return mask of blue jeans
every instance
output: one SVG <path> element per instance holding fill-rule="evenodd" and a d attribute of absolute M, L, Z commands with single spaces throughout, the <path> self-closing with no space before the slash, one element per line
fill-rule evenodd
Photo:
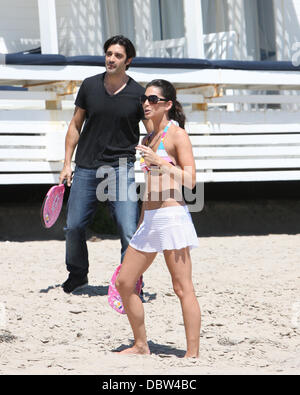
<path fill-rule="evenodd" d="M 99 200 L 107 202 L 112 217 L 116 222 L 121 241 L 121 263 L 131 239 L 136 230 L 139 216 L 139 211 L 136 192 L 134 174 L 134 164 L 125 160 L 117 166 L 111 167 L 102 167 L 98 169 L 87 169 L 76 166 L 67 206 L 67 223 L 64 229 L 66 238 L 66 260 L 67 270 L 72 274 L 76 276 L 83 276 L 87 275 L 89 266 L 87 245 L 86 240 L 86 227 L 92 222 Z"/>

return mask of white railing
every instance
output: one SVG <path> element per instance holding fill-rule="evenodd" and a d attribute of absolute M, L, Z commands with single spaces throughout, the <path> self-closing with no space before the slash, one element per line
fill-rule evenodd
<path fill-rule="evenodd" d="M 234 31 L 227 31 L 229 32 L 210 33 L 212 34 L 203 35 L 203 42 L 205 58 L 213 60 L 218 59 L 238 59 L 238 34 Z M 147 41 L 140 52 L 140 56 L 172 58 L 184 58 L 186 55 L 186 37 L 180 37 L 182 38 L 154 41 Z"/>
<path fill-rule="evenodd" d="M 185 56 L 186 41 L 185 37 L 181 37 L 181 38 L 165 40 L 153 41 L 148 41 L 145 45 L 143 52 L 144 56 L 154 57 L 173 58 L 184 58 Z"/>
<path fill-rule="evenodd" d="M 215 60 L 220 59 L 237 59 L 238 47 L 238 34 L 234 31 L 227 31 L 229 32 L 210 33 L 212 34 L 203 35 L 203 41 L 205 57 L 207 59 Z"/>

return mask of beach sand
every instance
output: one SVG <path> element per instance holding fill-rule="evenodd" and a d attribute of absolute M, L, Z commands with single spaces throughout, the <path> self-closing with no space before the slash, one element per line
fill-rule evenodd
<path fill-rule="evenodd" d="M 119 263 L 120 243 L 118 239 L 103 239 L 94 237 L 88 241 L 90 263 L 89 286 L 70 295 L 64 293 L 61 287 L 67 276 L 64 261 L 65 241 L 1 242 L 0 268 L 1 272 L 0 311 L 0 374 L 55 374 L 59 375 L 74 374 L 110 375 L 149 374 L 192 375 L 215 374 L 300 374 L 300 235 L 283 235 L 207 237 L 199 237 L 200 247 L 191 251 L 193 266 L 193 279 L 202 314 L 200 359 L 183 359 L 186 345 L 180 305 L 171 285 L 170 277 L 161 254 L 156 259 L 144 276 L 146 328 L 151 352 L 151 356 L 122 356 L 115 353 L 131 343 L 132 335 L 126 316 L 117 313 L 108 305 L 107 298 L 108 285 L 113 272 Z"/>

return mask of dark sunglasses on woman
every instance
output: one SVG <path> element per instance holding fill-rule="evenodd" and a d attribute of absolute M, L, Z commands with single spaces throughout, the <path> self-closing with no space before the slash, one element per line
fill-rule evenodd
<path fill-rule="evenodd" d="M 162 98 L 161 98 L 156 95 L 152 95 L 146 96 L 144 93 L 140 98 L 141 103 L 144 104 L 147 99 L 149 103 L 152 104 L 156 104 L 161 101 L 162 101 L 166 102 L 170 100 Z"/>

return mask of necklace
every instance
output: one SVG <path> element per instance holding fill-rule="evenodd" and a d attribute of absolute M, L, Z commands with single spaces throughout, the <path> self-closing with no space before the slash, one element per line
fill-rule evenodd
<path fill-rule="evenodd" d="M 154 131 L 149 134 L 147 144 L 151 150 L 153 146 L 154 147 L 158 140 L 162 137 L 164 133 L 166 133 L 168 129 L 172 123 L 174 123 L 176 122 L 172 120 L 171 119 L 163 130 L 162 132 L 158 132 L 158 134 L 153 136 Z M 153 140 L 155 137 L 155 139 L 152 143 L 152 138 Z"/>
<path fill-rule="evenodd" d="M 149 135 L 148 139 L 148 143 L 147 145 L 152 149 L 155 145 L 162 135 L 161 131 L 160 133 L 159 131 L 158 135 L 154 135 L 153 137 L 153 132 Z"/>

